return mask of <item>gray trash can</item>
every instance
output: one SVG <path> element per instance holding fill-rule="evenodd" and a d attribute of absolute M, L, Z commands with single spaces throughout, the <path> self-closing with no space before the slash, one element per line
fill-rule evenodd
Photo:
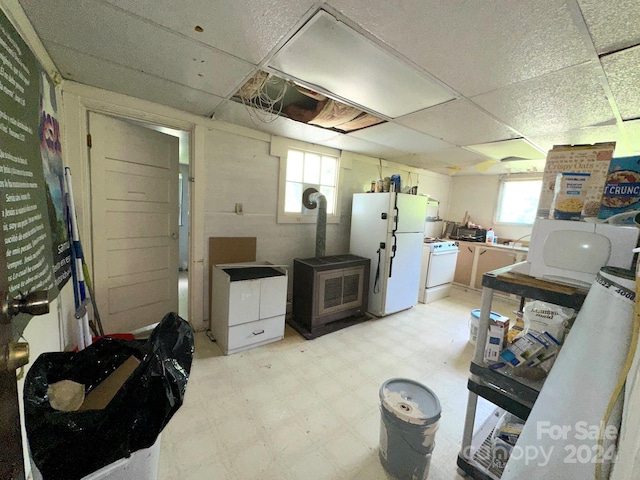
<path fill-rule="evenodd" d="M 440 402 L 434 392 L 422 384 L 409 379 L 397 378 L 385 381 L 379 391 L 381 416 L 379 455 L 381 463 L 387 472 L 398 480 L 425 480 L 428 475 L 432 452 L 435 445 L 435 436 L 441 414 Z"/>

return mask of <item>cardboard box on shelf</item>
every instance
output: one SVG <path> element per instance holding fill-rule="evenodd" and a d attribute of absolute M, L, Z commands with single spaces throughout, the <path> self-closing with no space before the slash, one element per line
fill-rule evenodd
<path fill-rule="evenodd" d="M 543 184 L 539 200 L 537 216 L 543 218 L 550 218 L 550 213 L 555 191 L 556 178 L 559 173 L 568 172 L 588 173 L 590 176 L 584 187 L 585 193 L 583 216 L 588 217 L 597 217 L 600 208 L 600 204 L 606 178 L 615 147 L 615 142 L 607 142 L 590 145 L 556 145 L 548 153 L 543 176 Z"/>
<path fill-rule="evenodd" d="M 510 319 L 504 316 L 496 319 L 490 318 L 489 322 L 489 326 L 485 348 L 484 357 L 485 362 L 492 363 L 499 361 L 499 355 L 506 345 Z"/>

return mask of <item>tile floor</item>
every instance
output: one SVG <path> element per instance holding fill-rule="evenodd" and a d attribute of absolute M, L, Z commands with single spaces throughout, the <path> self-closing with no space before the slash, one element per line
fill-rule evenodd
<path fill-rule="evenodd" d="M 460 445 L 467 399 L 466 380 L 473 351 L 468 339 L 470 310 L 481 307 L 479 293 L 456 288 L 448 298 L 379 319 L 374 319 L 307 342 L 287 325 L 284 340 L 229 356 L 223 356 L 219 348 L 203 332 L 197 333 L 195 357 L 184 404 L 162 433 L 159 480 L 334 480 L 341 479 L 384 480 L 392 478 L 383 470 L 378 457 L 380 419 L 378 391 L 383 382 L 396 376 L 417 380 L 432 389 L 440 399 L 442 412 L 429 474 L 429 480 L 449 480 L 462 478 L 456 474 L 456 460 Z M 494 301 L 492 309 L 510 317 L 517 304 Z M 478 409 L 480 421 L 490 414 L 494 406 L 480 400 Z"/>

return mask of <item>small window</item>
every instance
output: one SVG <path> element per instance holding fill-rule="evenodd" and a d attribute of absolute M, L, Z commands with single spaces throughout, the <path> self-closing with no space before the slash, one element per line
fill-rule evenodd
<path fill-rule="evenodd" d="M 500 189 L 496 214 L 496 222 L 523 225 L 532 225 L 536 217 L 537 207 L 542 185 L 542 179 L 529 177 L 521 179 L 507 178 L 500 181 Z"/>
<path fill-rule="evenodd" d="M 338 158 L 293 149 L 289 149 L 287 156 L 285 196 L 285 213 L 292 213 L 303 214 L 302 198 L 305 188 L 312 185 L 327 198 L 327 214 L 331 215 L 335 213 L 336 186 Z"/>
<path fill-rule="evenodd" d="M 278 223 L 316 223 L 316 212 L 307 210 L 303 204 L 303 193 L 308 188 L 314 188 L 324 195 L 327 201 L 327 223 L 339 223 L 339 207 L 340 203 L 339 186 L 340 160 L 339 151 L 300 142 L 292 141 L 285 143 L 285 139 L 272 140 L 272 153 L 280 157 L 280 173 Z"/>

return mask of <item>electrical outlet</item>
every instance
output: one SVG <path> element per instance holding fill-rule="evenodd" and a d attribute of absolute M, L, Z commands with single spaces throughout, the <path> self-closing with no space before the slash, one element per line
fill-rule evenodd
<path fill-rule="evenodd" d="M 241 203 L 236 203 L 235 206 L 235 213 L 239 215 L 242 215 L 243 213 L 243 204 Z"/>

